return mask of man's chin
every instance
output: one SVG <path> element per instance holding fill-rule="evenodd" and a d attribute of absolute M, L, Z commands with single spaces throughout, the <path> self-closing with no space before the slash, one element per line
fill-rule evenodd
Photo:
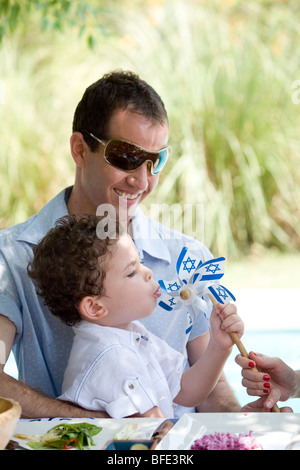
<path fill-rule="evenodd" d="M 138 202 L 137 200 L 135 204 L 119 204 L 119 206 L 116 211 L 117 217 L 120 223 L 129 223 L 130 221 L 134 216 L 136 211 L 139 204 L 139 200 Z"/>

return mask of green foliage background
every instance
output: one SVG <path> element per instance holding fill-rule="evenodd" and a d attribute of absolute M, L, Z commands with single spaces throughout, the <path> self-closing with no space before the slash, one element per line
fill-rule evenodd
<path fill-rule="evenodd" d="M 0 0 L 0 80 L 5 86 L 5 103 L 0 105 L 0 228 L 19 222 L 33 214 L 62 188 L 73 183 L 74 165 L 69 150 L 69 139 L 74 110 L 85 88 L 109 70 L 120 68 L 133 70 L 153 85 L 163 98 L 169 114 L 172 156 L 158 186 L 146 204 L 201 204 L 204 209 L 204 241 L 216 255 L 221 254 L 233 259 L 261 249 L 299 250 L 300 242 L 300 104 L 293 103 L 293 83 L 300 78 L 299 62 L 299 32 L 300 8 L 297 1 L 179 0 L 63 1 L 39 0 Z M 188 232 L 193 232 L 193 227 L 184 226 Z"/>

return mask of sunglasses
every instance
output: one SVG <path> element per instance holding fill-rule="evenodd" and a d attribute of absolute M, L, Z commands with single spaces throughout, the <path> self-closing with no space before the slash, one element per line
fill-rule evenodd
<path fill-rule="evenodd" d="M 137 170 L 147 161 L 150 165 L 152 175 L 158 174 L 164 166 L 167 160 L 171 150 L 171 146 L 167 146 L 159 151 L 149 151 L 131 142 L 120 139 L 113 139 L 106 141 L 100 139 L 90 132 L 83 129 L 83 131 L 87 133 L 98 142 L 104 146 L 104 159 L 112 166 L 123 171 L 130 172 Z"/>

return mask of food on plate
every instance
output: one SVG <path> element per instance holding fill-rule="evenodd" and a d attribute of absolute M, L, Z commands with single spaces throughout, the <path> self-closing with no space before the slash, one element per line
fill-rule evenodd
<path fill-rule="evenodd" d="M 149 448 L 144 444 L 138 443 L 133 444 L 130 448 L 130 450 L 149 450 Z"/>
<path fill-rule="evenodd" d="M 159 425 L 155 430 L 152 435 L 149 441 L 150 445 L 144 443 L 138 442 L 131 445 L 130 450 L 148 450 L 150 447 L 150 450 L 154 450 L 158 444 L 169 430 L 173 427 L 173 423 L 168 419 L 159 424 Z M 116 432 L 112 440 L 116 442 L 124 441 L 145 440 L 145 431 L 141 428 L 140 430 L 137 423 L 126 423 L 121 429 Z"/>
<path fill-rule="evenodd" d="M 138 424 L 134 423 L 127 423 L 119 430 L 117 431 L 113 437 L 113 440 L 128 440 L 133 439 L 139 437 L 139 433 L 138 435 L 137 432 Z"/>
<path fill-rule="evenodd" d="M 51 448 L 65 450 L 75 449 L 82 450 L 86 447 L 95 446 L 92 437 L 100 432 L 102 428 L 95 425 L 84 422 L 81 423 L 61 423 L 51 428 L 47 433 L 42 436 L 31 436 L 23 434 L 15 434 L 15 437 L 19 439 L 24 439 L 30 441 L 26 444 L 31 448 L 39 450 Z"/>
<path fill-rule="evenodd" d="M 243 434 L 221 433 L 217 432 L 213 434 L 205 435 L 202 438 L 195 440 L 191 447 L 192 450 L 263 450 L 262 446 L 258 443 L 256 441 L 252 434 L 252 430 L 247 434 Z"/>

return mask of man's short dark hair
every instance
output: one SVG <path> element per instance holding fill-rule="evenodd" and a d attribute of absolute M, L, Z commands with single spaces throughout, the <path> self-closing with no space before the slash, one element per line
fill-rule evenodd
<path fill-rule="evenodd" d="M 81 300 L 86 296 L 93 295 L 99 296 L 104 294 L 104 281 L 107 268 L 113 248 L 122 232 L 118 223 L 116 221 L 114 237 L 102 239 L 97 237 L 97 224 L 104 218 L 93 215 L 81 217 L 74 215 L 68 215 L 58 220 L 55 225 L 35 248 L 33 261 L 28 266 L 28 273 L 37 286 L 37 291 L 53 314 L 59 317 L 68 325 L 73 325 L 82 319 L 78 309 Z"/>
<path fill-rule="evenodd" d="M 116 70 L 105 75 L 86 89 L 80 102 L 79 102 L 75 111 L 72 130 L 82 132 L 84 129 L 92 133 L 101 139 L 109 139 L 108 131 L 110 120 L 114 112 L 119 109 L 130 109 L 131 111 L 142 115 L 149 119 L 154 124 L 165 124 L 168 120 L 167 113 L 163 101 L 154 89 L 137 75 L 129 71 Z M 98 149 L 99 143 L 85 132 L 82 133 L 92 152 Z"/>

